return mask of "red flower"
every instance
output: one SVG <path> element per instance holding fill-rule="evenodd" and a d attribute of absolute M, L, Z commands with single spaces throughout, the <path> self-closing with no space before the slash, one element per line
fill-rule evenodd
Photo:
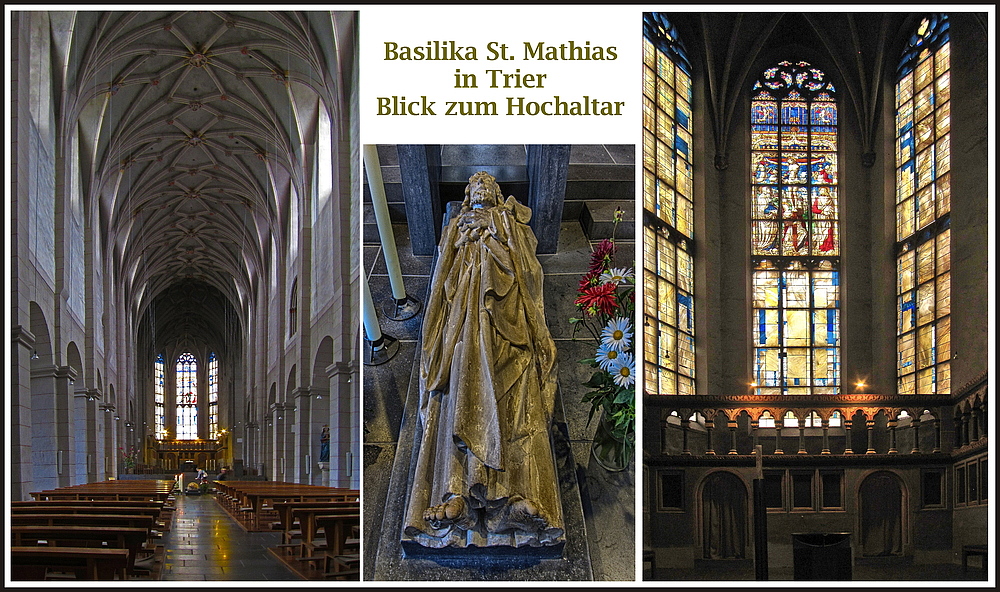
<path fill-rule="evenodd" d="M 610 264 L 617 250 L 617 247 L 613 240 L 604 239 L 596 246 L 592 254 L 590 268 L 590 272 L 599 271 L 604 271 Z"/>
<path fill-rule="evenodd" d="M 582 277 L 579 283 L 578 291 L 582 293 L 586 289 L 600 283 L 601 271 L 597 270 L 589 272 Z"/>
<path fill-rule="evenodd" d="M 617 306 L 616 297 L 617 284 L 611 283 L 588 287 L 582 290 L 575 302 L 575 304 L 583 309 L 586 314 L 592 315 L 598 313 L 606 315 L 611 315 Z"/>

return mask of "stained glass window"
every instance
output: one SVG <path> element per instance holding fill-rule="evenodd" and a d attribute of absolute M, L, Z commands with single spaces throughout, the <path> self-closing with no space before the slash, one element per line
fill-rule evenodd
<path fill-rule="evenodd" d="M 166 438 L 165 417 L 165 361 L 163 355 L 159 354 L 154 363 L 154 433 L 156 439 L 161 440 Z"/>
<path fill-rule="evenodd" d="M 215 353 L 211 352 L 209 355 L 208 374 L 208 390 L 209 438 L 214 440 L 218 439 L 219 434 L 218 421 L 218 383 L 219 379 L 218 372 L 218 360 Z"/>
<path fill-rule="evenodd" d="M 693 233 L 692 151 L 691 68 L 676 30 L 661 13 L 645 13 L 644 17 L 643 92 L 644 295 L 644 346 L 646 391 L 652 394 L 694 394 L 695 365 L 694 360 Z"/>
<path fill-rule="evenodd" d="M 923 19 L 909 39 L 898 68 L 895 98 L 896 118 L 897 326 L 897 389 L 899 393 L 914 394 L 950 393 L 950 97 L 949 23 L 946 15 L 932 15 Z"/>
<path fill-rule="evenodd" d="M 754 85 L 751 106 L 751 171 L 753 372 L 758 394 L 837 394 L 840 390 L 839 247 L 840 249 L 837 143 L 838 114 L 834 88 L 823 71 L 805 62 L 783 61 L 765 71 Z"/>
<path fill-rule="evenodd" d="M 176 364 L 176 440 L 190 440 L 198 438 L 197 432 L 198 412 L 197 405 L 198 401 L 197 390 L 197 359 L 189 352 L 185 352 L 178 357 Z"/>

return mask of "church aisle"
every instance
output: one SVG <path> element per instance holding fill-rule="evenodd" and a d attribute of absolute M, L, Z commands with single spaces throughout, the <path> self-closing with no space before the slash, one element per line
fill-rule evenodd
<path fill-rule="evenodd" d="M 160 580 L 193 580 L 204 581 L 237 580 L 302 580 L 268 552 L 268 548 L 280 543 L 280 533 L 247 533 L 218 504 L 211 495 L 189 496 L 178 493 L 172 529 L 164 535 L 165 558 Z"/>

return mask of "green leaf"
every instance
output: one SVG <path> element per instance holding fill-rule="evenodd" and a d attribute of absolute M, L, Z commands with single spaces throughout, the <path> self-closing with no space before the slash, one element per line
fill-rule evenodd
<path fill-rule="evenodd" d="M 602 371 L 603 372 L 595 372 L 589 381 L 582 385 L 592 388 L 599 388 L 605 386 L 606 380 L 604 377 L 608 376 L 607 373 Z"/>
<path fill-rule="evenodd" d="M 616 404 L 634 404 L 635 388 L 622 388 L 617 394 L 613 402 Z"/>

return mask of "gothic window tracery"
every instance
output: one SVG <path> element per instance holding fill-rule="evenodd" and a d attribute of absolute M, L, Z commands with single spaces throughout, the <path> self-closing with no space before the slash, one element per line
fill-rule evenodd
<path fill-rule="evenodd" d="M 840 253 L 837 137 L 838 112 L 834 87 L 823 71 L 806 62 L 783 61 L 765 70 L 753 87 L 751 107 L 751 218 L 753 374 L 757 394 L 771 395 L 839 394 L 840 390 Z"/>
<path fill-rule="evenodd" d="M 161 440 L 167 438 L 165 423 L 165 361 L 163 355 L 159 354 L 154 363 L 154 432 L 156 439 Z"/>
<path fill-rule="evenodd" d="M 208 360 L 208 397 L 209 439 L 217 440 L 219 436 L 218 407 L 218 401 L 219 363 L 215 352 L 210 352 Z"/>
<path fill-rule="evenodd" d="M 198 365 L 197 359 L 189 352 L 185 352 L 178 357 L 176 365 L 176 440 L 191 440 L 199 438 L 197 429 L 198 417 L 197 373 Z"/>

